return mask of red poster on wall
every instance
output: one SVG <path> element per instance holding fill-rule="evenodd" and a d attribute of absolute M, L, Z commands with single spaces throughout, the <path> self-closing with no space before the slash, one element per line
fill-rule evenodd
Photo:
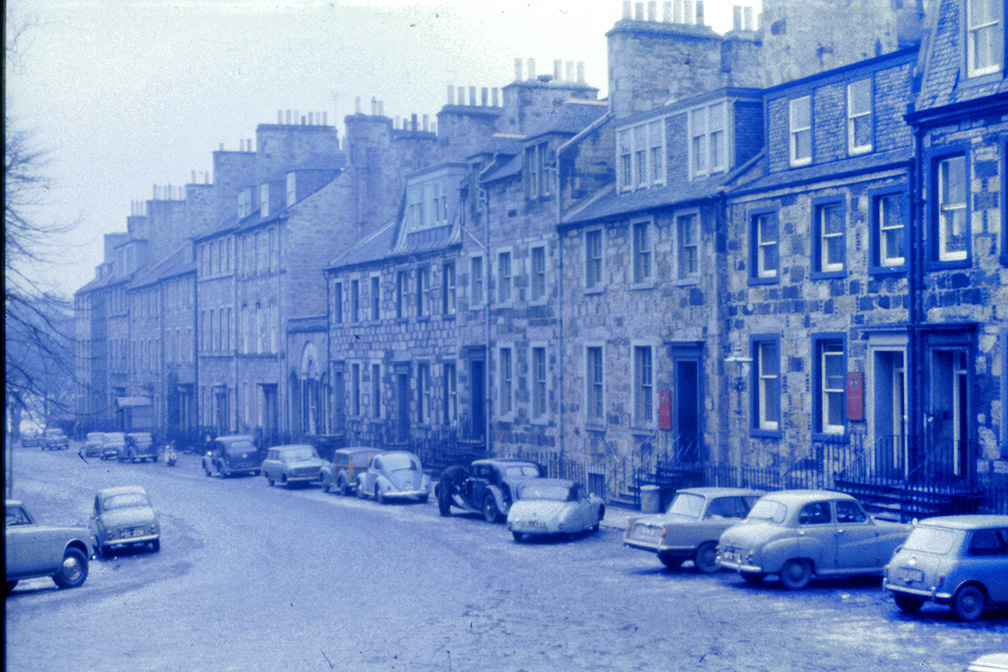
<path fill-rule="evenodd" d="M 661 430 L 671 430 L 671 392 L 668 390 L 661 390 L 659 393 L 659 425 Z"/>
<path fill-rule="evenodd" d="M 851 421 L 864 421 L 863 380 L 863 374 L 859 372 L 851 372 L 846 374 L 846 397 L 847 419 Z"/>

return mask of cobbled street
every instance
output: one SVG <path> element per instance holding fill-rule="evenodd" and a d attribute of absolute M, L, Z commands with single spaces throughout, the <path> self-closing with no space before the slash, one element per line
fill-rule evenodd
<path fill-rule="evenodd" d="M 688 563 L 678 572 L 666 572 L 653 556 L 623 548 L 620 540 L 627 513 L 610 510 L 601 532 L 578 539 L 516 544 L 504 528 L 462 516 L 439 518 L 436 505 L 383 505 L 323 493 L 319 488 L 271 489 L 262 478 L 207 479 L 196 456 L 184 455 L 174 469 L 163 463 L 128 465 L 79 457 L 74 446 L 67 452 L 14 451 L 14 493 L 44 524 L 86 523 L 95 491 L 103 487 L 138 483 L 147 489 L 162 519 L 162 552 L 127 552 L 110 560 L 93 560 L 83 588 L 61 591 L 47 578 L 21 582 L 6 601 L 6 669 L 23 672 L 73 667 L 80 670 L 597 670 L 963 670 L 969 661 L 986 652 L 1008 649 L 1008 613 L 995 611 L 973 626 L 955 622 L 948 610 L 930 606 L 916 619 L 900 615 L 875 579 L 818 582 L 802 593 L 787 593 L 774 581 L 752 588 L 727 571 L 712 577 L 696 575 Z"/>

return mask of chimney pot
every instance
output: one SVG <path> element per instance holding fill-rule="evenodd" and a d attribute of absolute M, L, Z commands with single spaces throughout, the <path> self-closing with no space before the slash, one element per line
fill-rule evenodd
<path fill-rule="evenodd" d="M 223 152 L 224 150 L 224 144 L 222 141 L 219 146 L 219 150 Z"/>
<path fill-rule="evenodd" d="M 309 126 L 314 125 L 314 113 L 309 111 L 308 116 L 308 124 Z"/>
<path fill-rule="evenodd" d="M 522 60 L 520 57 L 516 57 L 514 62 L 515 68 L 515 81 L 522 81 Z"/>
<path fill-rule="evenodd" d="M 437 125 L 436 121 L 432 121 L 431 124 L 431 132 L 436 135 L 437 133 Z"/>
<path fill-rule="evenodd" d="M 418 130 L 418 116 L 415 112 L 411 116 L 411 128 L 410 130 L 414 131 L 414 132 Z"/>
<path fill-rule="evenodd" d="M 634 16 L 635 20 L 640 21 L 644 20 L 644 2 L 636 2 L 634 6 Z"/>
<path fill-rule="evenodd" d="M 624 0 L 623 5 L 623 20 L 630 20 L 632 17 L 632 4 L 631 0 Z"/>
<path fill-rule="evenodd" d="M 656 0 L 649 0 L 647 4 L 647 21 L 653 22 L 657 20 L 657 14 L 656 10 L 657 6 Z"/>
<path fill-rule="evenodd" d="M 362 106 L 362 100 L 360 96 L 356 96 L 358 97 L 355 97 L 355 114 L 361 114 Z"/>
<path fill-rule="evenodd" d="M 499 89 L 496 87 L 492 87 L 492 105 L 497 108 L 499 104 Z"/>
<path fill-rule="evenodd" d="M 585 83 L 585 61 L 577 61 L 577 81 L 580 85 Z"/>
<path fill-rule="evenodd" d="M 193 170 L 191 172 L 191 183 L 195 183 L 196 181 L 196 172 L 197 171 Z"/>
<path fill-rule="evenodd" d="M 378 116 L 380 116 L 384 117 L 384 101 L 379 99 L 378 104 Z"/>
<path fill-rule="evenodd" d="M 695 0 L 696 18 L 695 24 L 701 26 L 705 25 L 704 4 L 704 0 Z"/>
<path fill-rule="evenodd" d="M 401 128 L 400 119 L 399 115 L 394 116 L 393 125 L 393 129 L 397 129 Z"/>
<path fill-rule="evenodd" d="M 322 114 L 322 122 L 324 126 L 328 126 L 327 115 L 327 111 L 323 111 Z"/>
<path fill-rule="evenodd" d="M 292 111 L 288 108 L 285 113 L 286 117 L 286 124 L 289 125 L 292 123 Z"/>
<path fill-rule="evenodd" d="M 476 90 L 476 86 L 469 86 L 469 103 L 471 106 L 475 106 L 478 104 Z"/>
<path fill-rule="evenodd" d="M 684 0 L 684 22 L 688 25 L 693 25 L 695 16 L 693 4 L 693 0 Z"/>
<path fill-rule="evenodd" d="M 449 84 L 447 87 L 447 105 L 454 105 L 454 86 Z"/>
<path fill-rule="evenodd" d="M 535 69 L 535 58 L 527 58 L 526 64 L 527 66 L 527 71 L 526 75 L 528 80 L 536 80 Z"/>
<path fill-rule="evenodd" d="M 679 24 L 685 22 L 684 17 L 684 10 L 683 8 L 684 0 L 674 0 L 674 13 L 673 22 Z"/>
<path fill-rule="evenodd" d="M 672 2 L 666 1 L 662 3 L 662 21 L 667 22 L 671 22 L 673 17 L 672 12 Z"/>
<path fill-rule="evenodd" d="M 574 62 L 569 60 L 565 64 L 565 77 L 566 81 L 570 82 L 574 81 Z"/>
<path fill-rule="evenodd" d="M 422 117 L 423 131 L 428 133 L 429 129 L 429 115 L 427 114 L 423 114 Z"/>
<path fill-rule="evenodd" d="M 299 122 L 298 120 L 301 118 L 298 110 L 294 110 L 294 124 L 298 124 Z"/>
<path fill-rule="evenodd" d="M 283 112 L 282 110 L 278 110 L 278 119 L 277 124 L 279 125 L 283 124 Z"/>
<path fill-rule="evenodd" d="M 561 81 L 562 77 L 562 61 L 559 59 L 554 59 L 554 70 L 553 79 L 556 81 Z"/>
<path fill-rule="evenodd" d="M 748 31 L 752 31 L 756 28 L 754 28 L 753 6 L 744 6 L 744 29 Z"/>
<path fill-rule="evenodd" d="M 738 31 L 742 30 L 742 7 L 739 5 L 734 5 L 732 9 L 733 9 L 733 30 Z"/>
<path fill-rule="evenodd" d="M 487 87 L 481 87 L 481 105 L 485 107 L 488 105 L 489 92 Z"/>

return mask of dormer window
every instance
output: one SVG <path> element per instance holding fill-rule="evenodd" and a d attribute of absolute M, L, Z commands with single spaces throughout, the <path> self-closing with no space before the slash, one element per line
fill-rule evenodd
<path fill-rule="evenodd" d="M 291 207 L 296 201 L 296 174 L 292 172 L 287 174 L 286 185 L 286 203 L 287 207 Z"/>
<path fill-rule="evenodd" d="M 858 154 L 868 152 L 872 150 L 873 115 L 872 110 L 872 84 L 870 78 L 848 84 L 847 91 L 848 115 L 848 142 L 850 154 Z"/>
<path fill-rule="evenodd" d="M 790 123 L 790 165 L 795 166 L 801 166 L 810 164 L 812 159 L 811 110 L 811 96 L 804 96 L 790 101 L 789 119 Z"/>
<path fill-rule="evenodd" d="M 251 198 L 252 194 L 250 189 L 243 189 L 238 194 L 238 216 L 240 220 L 251 214 Z"/>
<path fill-rule="evenodd" d="M 262 184 L 260 188 L 260 217 L 265 218 L 269 216 L 269 184 Z"/>
<path fill-rule="evenodd" d="M 526 187 L 526 195 L 528 199 L 535 199 L 550 196 L 550 186 L 548 173 L 546 169 L 551 160 L 547 141 L 533 146 L 526 148 L 525 153 Z"/>
<path fill-rule="evenodd" d="M 726 103 L 721 102 L 690 111 L 690 130 L 691 140 L 689 149 L 691 172 L 692 177 L 702 176 L 726 170 L 727 164 L 726 119 Z"/>
<path fill-rule="evenodd" d="M 1002 24 L 1003 18 L 1003 0 L 966 0 L 967 10 L 967 68 L 969 77 L 995 73 L 1001 70 L 1003 66 L 1004 33 Z"/>
<path fill-rule="evenodd" d="M 664 117 L 632 126 L 617 131 L 617 174 L 619 192 L 665 184 L 665 154 Z"/>

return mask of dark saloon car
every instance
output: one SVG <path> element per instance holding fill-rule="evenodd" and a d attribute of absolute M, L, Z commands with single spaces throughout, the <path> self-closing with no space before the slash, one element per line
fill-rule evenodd
<path fill-rule="evenodd" d="M 369 468 L 373 456 L 383 453 L 381 449 L 370 447 L 348 447 L 339 449 L 334 452 L 332 461 L 323 465 L 321 469 L 321 477 L 323 490 L 327 492 L 334 490 L 339 494 L 344 496 L 354 493 L 357 487 L 357 477 Z"/>
<path fill-rule="evenodd" d="M 216 438 L 212 443 L 207 453 L 203 456 L 202 465 L 205 474 L 209 477 L 215 474 L 224 477 L 241 474 L 259 475 L 261 467 L 260 454 L 254 443 L 252 435 L 229 435 Z"/>
<path fill-rule="evenodd" d="M 450 516 L 452 506 L 467 512 L 480 512 L 488 522 L 504 521 L 515 498 L 513 490 L 517 484 L 528 479 L 541 477 L 542 473 L 538 465 L 529 461 L 510 458 L 475 460 L 469 469 L 462 466 L 449 467 L 442 475 L 435 489 L 441 516 Z"/>
<path fill-rule="evenodd" d="M 100 455 L 102 460 L 113 459 L 125 459 L 126 443 L 126 435 L 121 432 L 109 432 L 104 434 L 104 444 Z"/>
<path fill-rule="evenodd" d="M 68 450 L 69 442 L 68 438 L 62 430 L 58 428 L 52 428 L 45 431 L 42 440 L 42 450 Z"/>
<path fill-rule="evenodd" d="M 147 432 L 135 432 L 126 435 L 125 450 L 119 453 L 119 457 L 120 461 L 127 460 L 134 462 L 147 461 L 158 462 L 158 449 L 154 442 L 152 435 Z"/>

